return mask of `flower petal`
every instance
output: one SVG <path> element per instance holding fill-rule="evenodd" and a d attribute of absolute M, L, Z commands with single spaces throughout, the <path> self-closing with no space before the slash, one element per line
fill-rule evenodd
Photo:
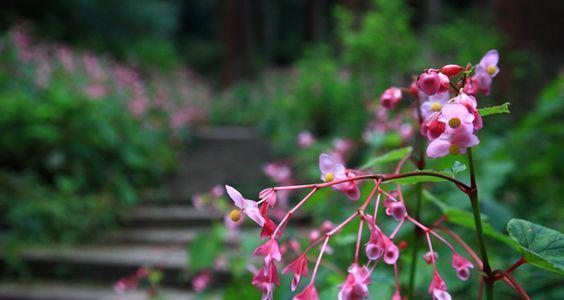
<path fill-rule="evenodd" d="M 435 158 L 442 157 L 448 155 L 449 152 L 449 148 L 451 144 L 449 141 L 442 138 L 437 138 L 430 143 L 427 148 L 426 153 L 428 157 Z"/>
<path fill-rule="evenodd" d="M 241 209 L 244 209 L 244 202 L 245 200 L 241 194 L 241 193 L 232 187 L 228 185 L 225 185 L 226 190 L 228 194 L 233 201 L 235 205 Z"/>

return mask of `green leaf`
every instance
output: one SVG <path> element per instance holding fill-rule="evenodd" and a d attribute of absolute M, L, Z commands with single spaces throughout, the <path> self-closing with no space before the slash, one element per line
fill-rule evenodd
<path fill-rule="evenodd" d="M 509 108 L 510 103 L 508 102 L 505 103 L 497 106 L 489 107 L 478 109 L 479 114 L 482 116 L 492 115 L 493 114 L 510 113 Z"/>
<path fill-rule="evenodd" d="M 522 253 L 527 262 L 538 267 L 555 272 L 560 274 L 564 274 L 564 234 L 555 230 L 520 219 L 513 219 L 509 221 L 507 229 L 511 238 L 519 244 L 518 251 Z"/>
<path fill-rule="evenodd" d="M 431 202 L 437 206 L 448 219 L 446 220 L 449 222 L 470 229 L 475 230 L 475 226 L 473 217 L 472 213 L 455 207 L 449 206 L 429 192 L 425 190 L 423 193 L 423 198 Z M 497 240 L 505 244 L 514 248 L 518 246 L 516 243 L 508 237 L 502 233 L 496 230 L 489 224 L 487 216 L 482 215 L 482 225 L 484 234 Z"/>
<path fill-rule="evenodd" d="M 458 161 L 455 161 L 452 167 L 444 171 L 450 173 L 452 177 L 456 177 L 457 174 L 466 170 L 467 169 L 466 165 Z"/>
<path fill-rule="evenodd" d="M 195 272 L 212 267 L 216 258 L 220 253 L 223 248 L 223 243 L 226 232 L 225 228 L 219 225 L 215 225 L 212 232 L 201 233 L 196 236 L 193 241 L 187 249 L 190 260 L 189 261 L 188 269 Z"/>
<path fill-rule="evenodd" d="M 402 184 L 411 184 L 427 182 L 440 182 L 447 181 L 447 179 L 442 178 L 429 175 L 422 175 L 418 176 L 414 176 L 395 179 L 390 180 L 385 182 L 387 183 Z M 448 176 L 450 177 L 451 175 L 449 172 L 429 170 L 416 170 L 414 171 L 428 172 Z"/>
<path fill-rule="evenodd" d="M 412 152 L 412 147 L 403 147 L 405 148 L 396 149 L 379 156 L 371 159 L 360 168 L 363 169 L 374 167 L 376 165 L 383 163 L 399 160 Z"/>

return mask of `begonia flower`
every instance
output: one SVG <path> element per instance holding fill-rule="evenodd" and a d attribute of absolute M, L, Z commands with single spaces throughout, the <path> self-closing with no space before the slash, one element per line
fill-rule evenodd
<path fill-rule="evenodd" d="M 252 200 L 245 199 L 237 190 L 230 186 L 226 185 L 225 187 L 228 194 L 236 206 L 244 213 L 248 216 L 260 226 L 263 227 L 265 220 L 260 214 L 257 202 Z"/>
<path fill-rule="evenodd" d="M 287 266 L 282 270 L 282 274 L 285 274 L 289 272 L 294 273 L 293 278 L 291 286 L 291 291 L 295 291 L 297 287 L 302 276 L 307 277 L 308 275 L 308 263 L 305 254 L 299 257 Z"/>

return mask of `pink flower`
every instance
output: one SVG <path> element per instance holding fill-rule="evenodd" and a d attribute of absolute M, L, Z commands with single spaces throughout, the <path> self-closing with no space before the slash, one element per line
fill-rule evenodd
<path fill-rule="evenodd" d="M 284 163 L 267 163 L 263 168 L 264 173 L 273 181 L 280 184 L 283 184 L 288 182 L 292 175 L 292 172 L 290 168 L 291 167 Z"/>
<path fill-rule="evenodd" d="M 195 277 L 192 281 L 192 287 L 195 292 L 200 292 L 204 290 L 209 286 L 211 279 L 211 273 L 209 270 L 205 270 Z"/>
<path fill-rule="evenodd" d="M 396 291 L 392 297 L 391 300 L 402 300 L 401 296 L 400 295 L 399 291 Z"/>
<path fill-rule="evenodd" d="M 225 187 L 228 194 L 236 206 L 239 208 L 261 227 L 264 225 L 265 220 L 260 214 L 258 207 L 258 205 L 256 201 L 246 199 L 236 190 L 232 187 L 227 185 Z"/>
<path fill-rule="evenodd" d="M 371 282 L 370 277 L 371 273 L 367 267 L 361 267 L 354 263 L 348 269 L 349 274 L 343 284 L 338 287 L 340 287 L 340 291 L 338 295 L 338 300 L 355 300 L 364 299 L 369 297 L 369 293 L 368 286 Z"/>
<path fill-rule="evenodd" d="M 494 77 L 499 73 L 499 69 L 497 65 L 499 61 L 499 54 L 497 50 L 496 49 L 492 49 L 485 54 L 479 63 L 476 67 L 476 73 L 480 72 L 484 72 L 489 75 L 489 76 Z"/>
<path fill-rule="evenodd" d="M 274 207 L 276 204 L 277 198 L 276 191 L 272 188 L 268 188 L 263 190 L 259 193 L 259 199 L 263 200 L 267 203 L 272 207 Z"/>
<path fill-rule="evenodd" d="M 244 216 L 242 215 L 240 219 L 237 221 L 235 221 L 231 218 L 229 214 L 227 215 L 225 215 L 224 220 L 225 226 L 229 229 L 227 230 L 233 231 L 238 230 L 241 225 L 243 224 Z"/>
<path fill-rule="evenodd" d="M 275 259 L 273 260 L 280 261 L 281 259 L 281 255 L 278 244 L 275 239 L 271 238 L 270 238 L 267 242 L 260 246 L 255 249 L 253 253 L 254 256 L 264 256 L 265 258 L 265 262 L 267 265 L 270 264 L 271 259 Z"/>
<path fill-rule="evenodd" d="M 400 221 L 404 219 L 407 215 L 406 208 L 404 203 L 400 201 L 388 201 L 387 204 L 386 210 L 386 214 L 392 216 L 396 221 Z"/>
<path fill-rule="evenodd" d="M 384 108 L 389 109 L 394 109 L 396 106 L 400 101 L 402 97 L 402 93 L 400 89 L 396 87 L 390 87 L 383 92 L 380 98 L 381 104 Z"/>
<path fill-rule="evenodd" d="M 307 277 L 308 275 L 308 263 L 305 254 L 299 257 L 285 268 L 282 270 L 282 274 L 285 274 L 289 272 L 294 273 L 294 274 L 291 286 L 291 291 L 295 291 L 298 285 L 301 278 L 301 276 Z"/>
<path fill-rule="evenodd" d="M 444 92 L 442 93 L 438 93 L 429 97 L 427 101 L 424 101 L 421 105 L 421 110 L 422 114 L 425 119 L 429 118 L 431 115 L 440 113 L 440 112 L 445 104 L 447 103 L 450 98 L 450 96 L 448 92 Z"/>
<path fill-rule="evenodd" d="M 450 83 L 449 77 L 433 69 L 429 69 L 422 73 L 419 77 L 417 81 L 417 85 L 420 90 L 425 94 L 430 96 L 435 94 L 444 92 L 448 90 Z"/>
<path fill-rule="evenodd" d="M 437 120 L 438 119 L 434 119 L 428 122 L 423 122 L 421 126 L 421 133 L 425 136 L 431 141 L 435 140 L 436 139 L 442 135 L 446 130 L 446 124 Z"/>
<path fill-rule="evenodd" d="M 293 300 L 318 300 L 318 294 L 316 289 L 314 285 L 312 284 L 310 284 L 300 293 L 293 298 Z"/>
<path fill-rule="evenodd" d="M 455 103 L 463 105 L 467 108 L 468 112 L 473 114 L 474 118 L 473 122 L 474 130 L 480 130 L 483 126 L 483 121 L 481 116 L 477 110 L 477 102 L 474 96 L 468 95 L 464 93 L 462 93 L 453 99 Z"/>
<path fill-rule="evenodd" d="M 473 122 L 475 118 L 473 114 L 468 111 L 468 110 L 464 105 L 455 103 L 448 103 L 444 105 L 441 111 L 441 115 L 439 116 L 438 120 L 447 124 L 449 129 L 463 129 L 467 131 L 472 131 L 473 127 Z"/>
<path fill-rule="evenodd" d="M 355 175 L 352 171 L 346 170 L 343 164 L 337 161 L 333 156 L 323 153 L 319 157 L 319 165 L 321 172 L 321 180 L 328 182 L 336 180 L 341 180 L 354 177 Z M 332 188 L 345 194 L 349 199 L 354 200 L 358 200 L 360 197 L 360 191 L 357 185 L 354 181 L 350 181 L 333 185 Z"/>
<path fill-rule="evenodd" d="M 214 185 L 210 191 L 210 195 L 214 198 L 218 198 L 224 195 L 225 190 L 224 189 L 221 185 Z"/>
<path fill-rule="evenodd" d="M 423 258 L 427 264 L 430 264 L 437 261 L 438 257 L 438 253 L 434 252 L 428 252 L 423 255 Z"/>
<path fill-rule="evenodd" d="M 499 69 L 497 65 L 499 61 L 499 54 L 497 50 L 493 49 L 486 53 L 479 63 L 476 67 L 475 73 L 472 77 L 467 80 L 464 90 L 465 93 L 475 95 L 479 91 L 486 95 L 489 95 L 490 87 L 492 82 L 492 78 L 496 76 L 499 72 Z"/>
<path fill-rule="evenodd" d="M 262 230 L 260 234 L 260 238 L 263 239 L 272 236 L 277 226 L 276 225 L 269 217 L 268 212 L 268 207 L 269 207 L 268 203 L 264 203 L 261 207 L 260 210 L 261 216 L 264 218 L 265 222 L 262 228 Z"/>
<path fill-rule="evenodd" d="M 304 149 L 308 148 L 315 142 L 315 138 L 311 132 L 307 131 L 303 131 L 299 133 L 297 137 L 297 142 L 300 148 Z"/>
<path fill-rule="evenodd" d="M 366 246 L 366 253 L 367 257 L 371 260 L 375 260 L 379 259 L 383 257 L 384 263 L 391 265 L 395 263 L 399 257 L 399 250 L 395 244 L 385 235 L 382 232 L 378 227 L 375 227 L 372 233 L 369 241 Z"/>
<path fill-rule="evenodd" d="M 449 154 L 455 155 L 465 153 L 467 148 L 475 146 L 479 144 L 479 139 L 472 132 L 468 132 L 463 130 L 459 130 L 451 132 L 446 132 L 439 137 L 431 142 L 428 146 L 426 152 L 427 156 L 432 158 L 436 158 L 445 156 Z"/>
<path fill-rule="evenodd" d="M 252 281 L 252 285 L 253 285 L 262 291 L 262 300 L 273 300 L 273 294 L 275 286 L 273 285 L 280 285 L 279 279 L 276 267 L 274 263 L 266 265 L 260 269 L 255 275 Z"/>
<path fill-rule="evenodd" d="M 450 295 L 447 291 L 447 287 L 443 280 L 437 272 L 434 272 L 434 275 L 432 280 L 430 284 L 428 292 L 432 296 L 433 300 L 451 300 L 451 296 Z"/>
<path fill-rule="evenodd" d="M 474 267 L 472 263 L 458 254 L 457 253 L 453 253 L 452 261 L 451 262 L 452 266 L 456 271 L 459 278 L 464 281 L 468 279 L 470 275 L 470 270 L 468 270 Z"/>

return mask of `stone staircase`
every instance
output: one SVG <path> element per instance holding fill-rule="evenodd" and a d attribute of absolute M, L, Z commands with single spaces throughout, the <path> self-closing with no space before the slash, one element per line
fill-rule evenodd
<path fill-rule="evenodd" d="M 158 267 L 164 274 L 159 295 L 164 299 L 195 299 L 196 295 L 190 289 L 190 280 L 194 275 L 186 271 L 190 263 L 186 253 L 186 247 L 198 233 L 210 230 L 209 225 L 224 216 L 194 209 L 189 200 L 193 194 L 207 191 L 215 184 L 228 183 L 235 184 L 242 189 L 256 192 L 257 187 L 266 183 L 261 171 L 262 163 L 272 159 L 267 144 L 254 130 L 246 128 L 224 127 L 202 129 L 197 134 L 187 153 L 181 155 L 179 173 L 169 179 L 169 185 L 166 197 L 155 197 L 138 206 L 120 230 L 110 233 L 103 239 L 84 245 L 69 247 L 23 249 L 21 256 L 32 275 L 34 282 L 0 282 L 0 299 L 96 300 L 101 299 L 147 299 L 142 291 L 135 291 L 118 294 L 113 291 L 113 284 L 120 278 L 134 273 L 139 267 L 146 266 Z M 212 285 L 219 286 L 228 276 L 223 270 L 215 270 Z M 236 243 L 227 238 L 225 244 Z"/>

